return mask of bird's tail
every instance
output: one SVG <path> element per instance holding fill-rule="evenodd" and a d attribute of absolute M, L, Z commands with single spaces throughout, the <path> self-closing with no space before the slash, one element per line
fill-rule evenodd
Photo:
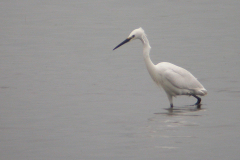
<path fill-rule="evenodd" d="M 199 89 L 197 91 L 197 95 L 203 96 L 207 95 L 207 90 L 204 88 Z"/>

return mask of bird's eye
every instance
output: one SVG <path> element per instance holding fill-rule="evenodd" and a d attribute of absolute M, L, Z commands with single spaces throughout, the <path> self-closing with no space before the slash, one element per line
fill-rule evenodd
<path fill-rule="evenodd" d="M 132 38 L 136 37 L 134 36 L 136 35 L 132 35 Z"/>

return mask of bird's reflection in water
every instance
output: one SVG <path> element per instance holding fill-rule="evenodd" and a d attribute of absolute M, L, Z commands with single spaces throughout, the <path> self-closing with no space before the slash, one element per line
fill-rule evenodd
<path fill-rule="evenodd" d="M 156 114 L 161 114 L 171 116 L 201 116 L 197 114 L 186 114 L 188 113 L 192 113 L 205 110 L 205 109 L 201 107 L 203 105 L 199 104 L 197 105 L 191 105 L 179 107 L 167 108 L 163 109 L 166 110 L 167 110 L 167 112 L 153 113 Z"/>

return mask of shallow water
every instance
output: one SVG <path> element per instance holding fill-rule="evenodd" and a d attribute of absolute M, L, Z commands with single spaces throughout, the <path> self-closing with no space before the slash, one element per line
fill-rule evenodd
<path fill-rule="evenodd" d="M 0 80 L 0 130 L 0 159 L 129 159 L 230 159 L 239 159 L 240 129 L 239 105 L 240 101 L 240 57 L 239 6 L 240 2 L 236 0 L 224 1 L 150 1 L 93 1 L 85 2 L 72 0 L 68 1 L 7 1 L 1 3 L 0 34 Z M 174 109 L 169 109 L 169 102 L 163 90 L 156 87 L 148 74 L 143 60 L 141 42 L 134 41 L 114 51 L 111 50 L 129 35 L 132 30 L 142 26 L 148 36 L 152 48 L 151 53 L 151 58 L 153 62 L 167 61 L 183 67 L 195 75 L 208 91 L 208 95 L 202 98 L 202 105 L 200 109 L 190 105 L 195 103 L 196 99 L 191 97 L 182 97 L 174 98 Z"/>

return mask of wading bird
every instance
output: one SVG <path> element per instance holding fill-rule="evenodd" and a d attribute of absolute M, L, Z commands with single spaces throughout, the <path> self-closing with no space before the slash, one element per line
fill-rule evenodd
<path fill-rule="evenodd" d="M 198 101 L 194 104 L 198 106 L 201 102 L 201 98 L 197 95 L 203 96 L 207 94 L 207 91 L 203 86 L 190 72 L 185 69 L 175 65 L 168 62 L 163 62 L 159 63 L 156 65 L 154 65 L 149 56 L 151 47 L 148 40 L 146 35 L 143 29 L 140 26 L 140 28 L 133 30 L 128 37 L 128 38 L 118 45 L 112 50 L 114 50 L 126 43 L 132 41 L 130 40 L 140 39 L 143 44 L 143 54 L 145 63 L 148 71 L 153 80 L 157 85 L 162 87 L 165 91 L 169 100 L 171 109 L 173 106 L 173 102 L 172 97 L 174 97 L 180 95 L 186 95 L 195 97 Z"/>

